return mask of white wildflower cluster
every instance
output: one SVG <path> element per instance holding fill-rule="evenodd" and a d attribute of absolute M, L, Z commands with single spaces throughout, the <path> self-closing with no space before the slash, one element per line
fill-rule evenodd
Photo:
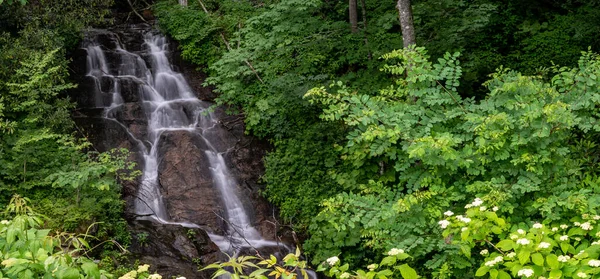
<path fill-rule="evenodd" d="M 579 226 L 584 230 L 588 230 L 588 231 L 593 229 L 593 226 L 588 222 L 584 222 L 586 223 L 583 223 Z"/>
<path fill-rule="evenodd" d="M 570 256 L 566 255 L 562 255 L 558 256 L 558 261 L 561 262 L 567 262 L 570 258 Z"/>
<path fill-rule="evenodd" d="M 579 222 L 574 222 L 575 227 L 576 226 L 580 226 L 582 224 Z"/>
<path fill-rule="evenodd" d="M 600 220 L 600 215 L 595 215 L 594 217 L 593 215 L 593 220 Z"/>
<path fill-rule="evenodd" d="M 138 268 L 137 272 L 140 273 L 148 271 L 148 270 L 150 266 L 147 264 L 142 265 L 138 266 Z"/>
<path fill-rule="evenodd" d="M 558 231 L 559 228 L 557 227 L 552 227 L 551 231 L 552 230 L 554 232 Z"/>
<path fill-rule="evenodd" d="M 523 229 L 519 229 L 518 228 L 517 233 L 522 235 L 526 233 Z"/>
<path fill-rule="evenodd" d="M 467 227 L 463 227 L 462 226 L 461 231 L 465 231 L 469 229 Z"/>
<path fill-rule="evenodd" d="M 136 279 L 137 277 L 137 271 L 131 271 L 127 273 L 120 277 L 118 278 L 121 279 Z"/>
<path fill-rule="evenodd" d="M 375 270 L 377 267 L 377 265 L 375 264 L 371 264 L 366 267 L 371 271 Z"/>
<path fill-rule="evenodd" d="M 341 279 L 345 279 L 350 278 L 350 273 L 346 272 L 345 272 L 341 274 L 340 277 Z"/>
<path fill-rule="evenodd" d="M 498 212 L 499 208 L 498 206 L 494 206 L 492 209 L 492 211 L 496 212 L 497 210 Z"/>
<path fill-rule="evenodd" d="M 333 266 L 339 262 L 339 258 L 336 256 L 334 256 L 329 258 L 325 261 L 331 266 Z"/>
<path fill-rule="evenodd" d="M 515 252 L 511 252 L 506 255 L 509 259 L 510 259 L 514 258 L 516 255 L 516 253 Z"/>
<path fill-rule="evenodd" d="M 463 215 L 459 215 L 455 217 L 460 221 L 465 223 L 469 223 L 471 220 L 470 218 L 462 216 Z"/>
<path fill-rule="evenodd" d="M 502 256 L 498 256 L 492 260 L 486 262 L 485 265 L 486 266 L 491 267 L 503 261 L 503 257 Z"/>
<path fill-rule="evenodd" d="M 392 256 L 400 254 L 403 254 L 404 252 L 404 250 L 395 248 L 392 248 L 388 253 L 388 255 Z"/>
<path fill-rule="evenodd" d="M 530 244 L 530 241 L 529 240 L 525 238 L 520 238 L 522 239 L 519 239 L 515 242 L 518 244 L 522 245 L 526 245 Z"/>
<path fill-rule="evenodd" d="M 485 250 L 480 251 L 480 255 L 485 255 L 489 254 L 489 251 L 487 249 L 483 249 Z"/>
<path fill-rule="evenodd" d="M 446 220 L 442 220 L 438 222 L 438 223 L 442 229 L 448 228 L 447 227 L 450 223 L 450 221 Z"/>
<path fill-rule="evenodd" d="M 538 229 L 539 229 L 543 228 L 543 225 L 539 223 L 535 223 L 534 225 L 533 223 L 533 228 Z"/>
<path fill-rule="evenodd" d="M 454 215 L 455 214 L 451 211 L 447 211 L 443 213 L 445 214 L 444 215 L 449 217 Z"/>
<path fill-rule="evenodd" d="M 487 210 L 487 207 L 486 206 L 482 206 L 478 208 L 481 210 L 479 211 L 483 211 Z"/>
<path fill-rule="evenodd" d="M 546 242 L 541 242 L 538 246 L 539 249 L 545 249 L 550 247 L 551 245 L 550 243 Z"/>
<path fill-rule="evenodd" d="M 600 245 L 600 241 L 595 241 L 590 244 L 592 245 Z"/>
<path fill-rule="evenodd" d="M 578 272 L 577 275 L 579 278 L 586 278 L 589 276 L 585 273 L 583 272 Z"/>
<path fill-rule="evenodd" d="M 187 278 L 182 276 L 180 277 L 174 278 L 177 279 L 185 279 Z"/>
<path fill-rule="evenodd" d="M 590 260 L 588 263 L 589 266 L 594 267 L 600 267 L 600 260 Z"/>
<path fill-rule="evenodd" d="M 162 279 L 162 276 L 158 274 L 154 273 L 156 274 L 152 274 L 147 278 L 150 279 Z"/>
<path fill-rule="evenodd" d="M 510 239 L 513 240 L 518 239 L 518 236 L 513 234 L 511 236 L 510 234 Z"/>
<path fill-rule="evenodd" d="M 0 224 L 5 225 L 11 224 L 10 223 L 10 221 L 6 220 L 2 220 L 1 222 L 0 220 Z"/>
<path fill-rule="evenodd" d="M 522 269 L 518 271 L 517 275 L 520 276 L 525 276 L 527 278 L 531 277 L 534 273 L 535 272 L 531 269 L 525 268 L 526 269 Z"/>
<path fill-rule="evenodd" d="M 567 229 L 568 227 L 569 226 L 565 224 L 561 224 L 560 227 L 562 229 Z"/>
<path fill-rule="evenodd" d="M 559 240 L 561 241 L 565 241 L 569 239 L 569 236 L 567 235 L 564 235 L 560 236 Z"/>
<path fill-rule="evenodd" d="M 466 205 L 465 208 L 478 207 L 482 205 L 483 203 L 483 202 L 480 198 L 476 198 L 472 203 Z"/>

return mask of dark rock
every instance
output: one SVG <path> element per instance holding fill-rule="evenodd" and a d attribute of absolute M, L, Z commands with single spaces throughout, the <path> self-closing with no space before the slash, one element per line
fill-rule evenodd
<path fill-rule="evenodd" d="M 134 259 L 139 259 L 140 262 L 150 264 L 150 270 L 158 272 L 165 278 L 169 278 L 177 276 L 183 276 L 189 279 L 196 278 L 210 278 L 211 271 L 198 271 L 198 266 L 203 266 L 218 260 L 222 255 L 218 248 L 210 239 L 206 232 L 200 229 L 194 228 L 190 228 L 174 225 L 167 225 L 154 222 L 147 220 L 138 220 L 130 223 L 130 228 L 133 238 L 132 245 L 128 248 Z"/>
<path fill-rule="evenodd" d="M 115 33 L 107 31 L 101 30 L 94 30 L 96 31 L 94 35 L 94 36 L 96 43 L 97 43 L 105 48 L 114 50 L 115 49 L 120 48 L 121 44 L 118 37 L 117 37 Z"/>
<path fill-rule="evenodd" d="M 119 78 L 119 91 L 122 97 L 124 102 L 128 103 L 132 103 L 140 101 L 140 82 L 136 78 L 130 77 L 125 77 L 123 78 Z"/>
<path fill-rule="evenodd" d="M 114 120 L 98 117 L 89 117 L 85 114 L 93 114 L 97 113 L 98 109 L 93 109 L 89 110 L 80 110 L 73 118 L 78 126 L 82 131 L 87 139 L 94 144 L 94 146 L 98 151 L 103 152 L 116 148 L 125 148 L 131 151 L 135 152 L 139 151 L 137 147 L 138 145 L 138 141 L 132 137 L 123 126 L 123 125 Z"/>
<path fill-rule="evenodd" d="M 159 154 L 160 161 L 159 172 L 159 181 L 167 208 L 173 220 L 181 222 L 193 222 L 210 228 L 213 232 L 222 233 L 224 224 L 220 216 L 224 215 L 218 190 L 214 188 L 208 160 L 203 150 L 207 149 L 206 143 L 200 136 L 184 131 L 164 132 L 160 139 Z"/>

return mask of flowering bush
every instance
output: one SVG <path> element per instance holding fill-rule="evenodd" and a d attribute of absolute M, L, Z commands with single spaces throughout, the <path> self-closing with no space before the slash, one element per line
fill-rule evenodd
<path fill-rule="evenodd" d="M 407 264 L 402 262 L 410 257 L 403 249 L 392 248 L 382 260 L 379 264 L 373 263 L 368 265 L 366 270 L 360 269 L 352 271 L 349 271 L 349 265 L 347 264 L 341 265 L 339 258 L 336 256 L 329 258 L 318 267 L 317 271 L 322 271 L 329 277 L 333 278 L 346 279 L 352 278 L 357 279 L 381 279 L 394 278 L 415 279 L 419 277 L 416 271 Z"/>
<path fill-rule="evenodd" d="M 466 212 L 462 215 L 454 216 L 453 211 L 444 213 L 445 219 L 437 223 L 444 229 L 443 236 L 448 239 L 452 239 L 452 243 L 459 246 L 463 254 L 469 258 L 479 255 L 483 256 L 480 266 L 475 275 L 480 276 L 488 275 L 492 278 L 506 279 L 514 277 L 523 278 L 596 278 L 600 272 L 600 262 L 598 258 L 600 254 L 600 233 L 599 226 L 600 216 L 587 214 L 571 219 L 569 223 L 558 223 L 550 221 L 530 224 L 520 224 L 511 226 L 496 214 L 497 206 L 489 210 L 481 199 L 477 199 L 471 203 L 465 206 Z"/>

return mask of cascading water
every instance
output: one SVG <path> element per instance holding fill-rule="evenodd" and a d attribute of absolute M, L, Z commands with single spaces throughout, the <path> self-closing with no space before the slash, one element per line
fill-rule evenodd
<path fill-rule="evenodd" d="M 210 168 L 214 187 L 220 192 L 226 213 L 227 227 L 225 235 L 209 234 L 222 251 L 235 254 L 244 248 L 256 248 L 279 245 L 281 243 L 265 240 L 253 226 L 250 217 L 237 193 L 237 182 L 231 174 L 221 151 L 214 147 L 210 132 L 219 123 L 209 108 L 210 104 L 197 99 L 183 76 L 173 70 L 167 56 L 168 44 L 165 37 L 148 31 L 144 38 L 144 52 L 138 54 L 126 50 L 119 44 L 115 47 L 119 57 L 120 65 L 108 65 L 102 45 L 95 40 L 91 40 L 86 43 L 87 56 L 87 76 L 95 80 L 97 89 L 96 96 L 96 107 L 104 107 L 104 118 L 116 122 L 127 131 L 129 137 L 133 139 L 143 156 L 143 171 L 135 205 L 135 213 L 142 218 L 150 218 L 162 223 L 180 225 L 188 227 L 198 227 L 202 220 L 186 220 L 189 222 L 172 222 L 159 188 L 159 144 L 163 133 L 169 131 L 185 131 L 199 136 L 208 148 L 204 152 L 210 165 L 200 167 Z M 147 131 L 144 138 L 137 137 L 123 124 L 119 122 L 116 116 L 124 102 L 120 90 L 122 82 L 132 82 L 137 84 L 139 100 L 147 120 Z M 113 85 L 105 88 L 104 83 Z"/>

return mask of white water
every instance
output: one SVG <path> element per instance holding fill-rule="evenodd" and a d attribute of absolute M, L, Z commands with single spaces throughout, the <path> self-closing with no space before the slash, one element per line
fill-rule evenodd
<path fill-rule="evenodd" d="M 151 218 L 161 223 L 174 224 L 190 227 L 200 227 L 193 222 L 202 220 L 187 220 L 190 222 L 172 222 L 159 189 L 158 172 L 159 161 L 158 148 L 161 134 L 165 131 L 186 131 L 201 135 L 209 147 L 205 152 L 209 162 L 209 166 L 202 166 L 210 169 L 214 185 L 219 191 L 226 209 L 227 230 L 226 235 L 208 234 L 222 251 L 234 254 L 245 248 L 256 248 L 281 245 L 279 243 L 263 239 L 260 233 L 252 226 L 252 222 L 237 192 L 237 183 L 231 174 L 222 154 L 213 147 L 208 131 L 217 127 L 218 122 L 207 109 L 210 105 L 197 99 L 182 75 L 174 71 L 168 59 L 168 45 L 165 37 L 149 33 L 145 34 L 145 43 L 151 66 L 149 70 L 143 58 L 120 47 L 116 50 L 121 62 L 116 69 L 111 72 L 101 46 L 94 42 L 89 44 L 86 49 L 88 53 L 87 66 L 88 76 L 95 79 L 98 90 L 96 94 L 96 106 L 105 108 L 104 116 L 108 119 L 118 122 L 115 116 L 117 110 L 124 104 L 119 85 L 124 79 L 132 80 L 139 84 L 139 97 L 148 122 L 147 139 L 138 139 L 128 130 L 128 135 L 135 140 L 144 157 L 143 172 L 135 206 L 135 213 L 146 218 Z M 113 85 L 109 92 L 102 93 L 101 86 L 103 79 L 110 79 Z M 125 125 L 119 123 L 125 129 Z"/>

